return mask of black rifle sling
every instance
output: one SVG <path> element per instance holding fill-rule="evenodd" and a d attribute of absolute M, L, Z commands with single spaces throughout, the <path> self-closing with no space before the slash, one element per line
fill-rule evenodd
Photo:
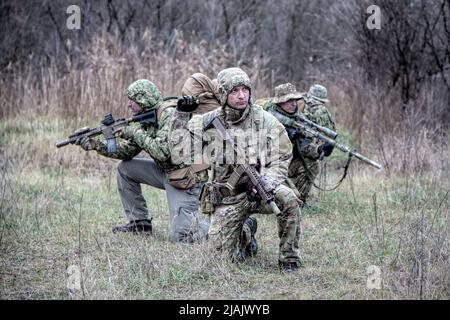
<path fill-rule="evenodd" d="M 300 147 L 298 144 L 298 139 L 295 143 L 299 156 L 301 162 L 305 170 L 307 179 L 311 182 L 312 182 L 314 187 L 322 191 L 332 191 L 338 188 L 345 178 L 346 178 L 348 171 L 352 159 L 352 155 L 350 152 L 345 166 L 344 167 L 344 171 L 343 175 L 340 179 L 333 187 L 329 188 L 323 188 L 319 186 L 315 183 L 315 178 L 309 169 L 303 156 L 300 151 Z"/>

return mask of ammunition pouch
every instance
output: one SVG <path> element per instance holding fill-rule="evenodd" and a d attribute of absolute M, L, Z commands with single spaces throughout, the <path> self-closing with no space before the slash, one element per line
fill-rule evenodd
<path fill-rule="evenodd" d="M 205 170 L 209 168 L 209 165 L 192 165 L 187 167 L 175 170 L 168 173 L 169 184 L 174 187 L 178 189 L 185 190 L 189 189 L 194 186 L 194 184 L 198 181 L 196 173 Z"/>
<path fill-rule="evenodd" d="M 202 190 L 200 194 L 200 208 L 202 213 L 207 214 L 209 215 L 214 213 L 215 207 L 220 204 L 222 200 L 220 196 L 216 191 L 212 183 L 210 182 L 204 184 Z"/>
<path fill-rule="evenodd" d="M 216 185 L 214 186 L 215 192 L 219 194 L 221 198 L 225 198 L 234 197 L 247 191 L 248 187 L 246 183 L 238 185 L 232 189 L 227 188 L 226 186 Z"/>
<path fill-rule="evenodd" d="M 221 204 L 231 204 L 239 202 L 245 193 L 248 189 L 247 183 L 245 183 L 238 185 L 234 188 L 230 190 L 227 186 L 209 182 L 204 184 L 202 191 L 200 195 L 200 203 L 202 212 L 206 214 L 212 214 L 217 206 Z"/>

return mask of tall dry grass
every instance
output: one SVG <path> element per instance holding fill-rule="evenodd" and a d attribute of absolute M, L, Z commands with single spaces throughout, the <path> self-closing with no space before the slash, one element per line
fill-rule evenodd
<path fill-rule="evenodd" d="M 55 56 L 49 68 L 41 68 L 37 75 L 31 65 L 14 71 L 0 79 L 1 116 L 8 119 L 15 118 L 21 121 L 33 121 L 37 116 L 63 120 L 66 134 L 81 126 L 98 124 L 103 115 L 109 112 L 116 116 L 127 116 L 125 89 L 130 83 L 139 78 L 151 79 L 160 89 L 164 96 L 179 96 L 184 81 L 193 73 L 202 72 L 213 78 L 221 69 L 232 66 L 233 62 L 225 46 L 218 43 L 213 51 L 208 50 L 206 42 L 195 43 L 187 41 L 187 37 L 181 32 L 175 32 L 166 46 L 156 41 L 150 29 L 143 33 L 141 41 L 149 44 L 142 50 L 135 45 L 124 47 L 119 40 L 120 35 L 100 34 L 92 39 L 85 47 L 76 48 L 69 46 L 71 56 L 77 56 L 83 68 L 72 67 L 72 60 L 67 58 L 65 69 L 57 65 Z M 355 145 L 359 150 L 383 164 L 386 174 L 406 173 L 410 174 L 416 170 L 432 170 L 437 174 L 448 174 L 450 153 L 447 129 L 435 121 L 439 116 L 432 104 L 442 96 L 433 86 L 424 88 L 418 100 L 403 108 L 391 107 L 401 105 L 400 97 L 395 90 L 387 92 L 367 82 L 362 71 L 355 68 L 343 74 L 333 75 L 316 74 L 310 81 L 324 83 L 329 89 L 330 109 L 335 116 L 339 128 L 349 130 L 355 139 Z M 255 98 L 267 97 L 273 92 L 271 86 L 279 84 L 273 82 L 275 70 L 268 70 L 269 59 L 256 53 L 251 65 L 242 66 L 251 76 L 254 87 L 253 94 Z"/>
<path fill-rule="evenodd" d="M 92 39 L 85 47 L 72 49 L 71 54 L 77 55 L 84 67 L 80 69 L 73 68 L 69 59 L 66 59 L 65 71 L 61 72 L 54 56 L 50 68 L 41 68 L 38 74 L 33 73 L 31 65 L 22 69 L 14 70 L 11 77 L 2 77 L 1 86 L 2 117 L 10 117 L 18 115 L 22 118 L 33 119 L 36 114 L 84 120 L 101 117 L 105 111 L 115 114 L 126 114 L 125 102 L 126 103 L 125 91 L 129 84 L 138 79 L 144 78 L 152 80 L 165 96 L 178 96 L 187 78 L 193 73 L 200 72 L 204 73 L 213 79 L 221 69 L 232 66 L 232 62 L 225 46 L 218 44 L 215 50 L 208 50 L 206 42 L 195 43 L 186 41 L 182 32 L 175 32 L 166 46 L 161 42 L 157 42 L 148 28 L 143 34 L 141 41 L 149 44 L 143 51 L 132 45 L 125 47 L 120 43 L 119 35 L 112 35 L 108 33 L 100 34 Z M 265 81 L 264 74 L 268 60 L 263 57 L 253 59 L 252 65 L 243 67 L 251 75 L 255 88 L 255 95 L 267 88 L 262 87 Z"/>
<path fill-rule="evenodd" d="M 37 75 L 33 70 L 37 68 L 30 65 L 22 69 L 13 70 L 9 77 L 5 76 L 0 79 L 0 99 L 2 107 L 0 113 L 5 120 L 5 135 L 20 130 L 27 135 L 34 135 L 36 140 L 13 141 L 23 147 L 10 150 L 9 159 L 22 159 L 21 163 L 28 163 L 42 168 L 54 166 L 88 168 L 95 165 L 91 155 L 81 154 L 69 148 L 60 149 L 58 153 L 54 153 L 54 143 L 77 129 L 87 125 L 92 127 L 100 125 L 100 121 L 105 113 L 111 113 L 116 117 L 130 116 L 126 107 L 127 99 L 124 91 L 135 80 L 143 78 L 153 80 L 164 96 L 178 96 L 185 81 L 192 73 L 201 72 L 213 79 L 221 69 L 233 66 L 226 48 L 219 43 L 213 51 L 209 51 L 205 42 L 196 43 L 188 42 L 182 32 L 175 32 L 167 45 L 156 41 L 151 31 L 147 30 L 140 40 L 148 44 L 144 50 L 139 50 L 137 45 L 125 47 L 120 44 L 120 34 L 113 35 L 106 33 L 93 37 L 89 44 L 81 48 L 71 48 L 71 54 L 82 60 L 83 69 L 76 68 L 71 65 L 71 59 L 67 59 L 64 68 L 56 64 L 57 57 L 53 58 L 50 68 L 41 68 Z M 254 86 L 253 94 L 258 95 L 266 90 L 264 76 L 268 59 L 255 57 L 251 66 L 242 66 L 251 76 Z"/>
<path fill-rule="evenodd" d="M 389 176 L 400 174 L 409 175 L 419 171 L 431 171 L 442 178 L 449 178 L 450 162 L 450 146 L 448 138 L 448 124 L 443 124 L 440 120 L 442 110 L 438 107 L 445 104 L 446 95 L 441 92 L 439 87 L 430 85 L 424 86 L 417 100 L 411 102 L 407 105 L 403 105 L 400 94 L 395 89 L 387 90 L 381 86 L 368 83 L 364 73 L 356 69 L 339 75 L 341 81 L 323 80 L 329 90 L 331 112 L 335 115 L 338 126 L 349 130 L 354 138 L 356 148 L 371 156 L 383 165 L 385 174 Z"/>

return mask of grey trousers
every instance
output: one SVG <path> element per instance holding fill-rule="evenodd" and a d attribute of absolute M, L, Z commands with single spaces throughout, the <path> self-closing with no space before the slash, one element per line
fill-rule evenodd
<path fill-rule="evenodd" d="M 177 242 L 187 242 L 192 243 L 206 238 L 209 227 L 209 221 L 205 220 L 199 221 L 198 217 L 199 205 L 199 195 L 201 190 L 202 184 L 198 183 L 188 190 L 183 190 L 177 189 L 170 185 L 168 179 L 167 175 L 161 167 L 154 161 L 150 159 L 140 159 L 139 158 L 126 161 L 121 161 L 118 166 L 117 178 L 118 190 L 125 214 L 130 221 L 149 219 L 153 219 L 148 210 L 146 202 L 142 194 L 141 184 L 149 185 L 166 191 L 169 210 L 169 232 L 171 240 Z"/>

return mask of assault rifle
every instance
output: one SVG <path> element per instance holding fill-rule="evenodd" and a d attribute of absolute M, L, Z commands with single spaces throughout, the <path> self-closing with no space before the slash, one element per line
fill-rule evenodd
<path fill-rule="evenodd" d="M 250 181 L 263 201 L 265 201 L 271 208 L 274 214 L 279 215 L 281 212 L 274 200 L 273 194 L 267 192 L 264 188 L 262 183 L 261 176 L 254 166 L 246 164 L 239 164 L 233 173 L 237 172 L 236 173 L 240 176 L 245 173 L 249 177 Z M 216 128 L 222 140 L 230 142 L 227 146 L 234 146 L 234 140 L 227 132 L 225 127 L 221 121 L 217 117 L 212 121 L 212 125 Z M 222 184 L 229 189 L 235 186 L 230 186 L 226 183 L 227 184 Z"/>
<path fill-rule="evenodd" d="M 304 135 L 308 137 L 320 139 L 322 141 L 327 142 L 343 152 L 355 157 L 362 161 L 379 169 L 383 167 L 374 161 L 362 155 L 355 150 L 345 145 L 339 143 L 334 140 L 334 138 L 330 138 L 334 132 L 336 138 L 337 135 L 335 132 L 327 128 L 318 125 L 313 122 L 311 122 L 315 125 L 310 125 L 307 121 L 302 122 L 302 120 L 298 121 L 283 115 L 278 112 L 274 112 L 273 114 L 283 125 L 292 127 L 296 128 Z M 330 131 L 328 135 L 326 131 L 322 131 L 324 128 Z M 326 134 L 322 134 L 322 132 Z"/>
<path fill-rule="evenodd" d="M 104 116 L 104 118 L 101 122 L 102 126 L 95 128 L 84 127 L 77 130 L 66 139 L 56 143 L 57 148 L 63 147 L 69 144 L 74 144 L 79 139 L 87 137 L 91 138 L 102 134 L 105 136 L 107 143 L 107 151 L 113 153 L 117 151 L 116 134 L 122 130 L 126 126 L 133 122 L 137 122 L 149 126 L 157 127 L 157 114 L 156 109 L 133 116 L 129 118 L 123 118 L 115 120 L 110 113 Z"/>

